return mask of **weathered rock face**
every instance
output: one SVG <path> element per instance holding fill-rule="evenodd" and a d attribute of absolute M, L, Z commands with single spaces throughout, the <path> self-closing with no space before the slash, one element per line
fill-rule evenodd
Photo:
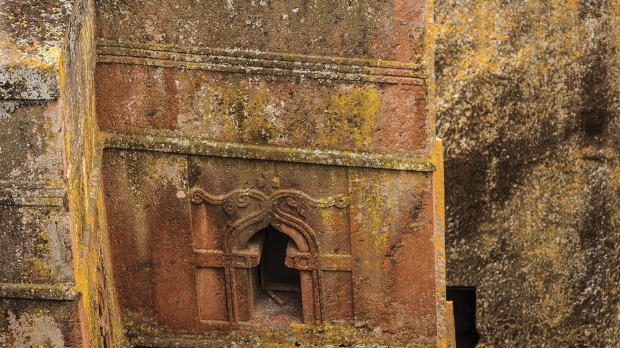
<path fill-rule="evenodd" d="M 437 4 L 438 40 L 437 60 L 438 88 L 437 98 L 439 135 L 446 140 L 446 170 L 448 285 L 476 286 L 478 291 L 477 323 L 483 342 L 500 347 L 547 346 L 553 347 L 616 346 L 620 344 L 619 248 L 620 242 L 620 127 L 618 47 L 620 16 L 618 4 L 612 1 L 540 1 L 518 2 L 481 1 L 460 2 L 440 0 Z"/>
<path fill-rule="evenodd" d="M 0 63 L 2 67 L 0 71 L 0 98 L 5 99 L 38 100 L 52 100 L 58 98 L 60 93 L 59 74 L 59 61 L 62 51 L 63 39 L 67 28 L 68 20 L 71 9 L 71 1 L 65 0 L 59 0 L 41 1 L 30 3 L 17 0 L 8 0 L 0 3 L 0 12 L 2 28 L 0 32 Z"/>
<path fill-rule="evenodd" d="M 71 261 L 70 219 L 63 182 L 62 149 L 62 108 L 58 100 L 60 92 L 60 59 L 64 35 L 71 6 L 68 1 L 49 1 L 29 3 L 21 1 L 2 1 L 0 5 L 0 263 L 0 347 L 48 346 L 59 347 L 74 347 L 80 345 L 81 337 L 78 319 L 78 295 L 74 290 L 74 272 Z"/>

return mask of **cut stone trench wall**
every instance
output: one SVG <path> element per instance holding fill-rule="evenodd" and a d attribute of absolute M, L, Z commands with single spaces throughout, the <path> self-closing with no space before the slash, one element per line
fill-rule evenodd
<path fill-rule="evenodd" d="M 620 347 L 620 270 L 617 266 L 620 261 L 620 93 L 620 7 L 617 1 L 463 1 L 437 0 L 436 4 L 437 38 L 437 84 L 438 132 L 445 142 L 448 286 L 476 286 L 478 298 L 477 322 L 482 342 L 497 347 Z"/>
<path fill-rule="evenodd" d="M 63 108 L 60 96 L 59 62 L 72 4 L 65 1 L 38 2 L 33 4 L 20 1 L 2 1 L 0 5 L 0 264 L 0 347 L 57 346 L 79 346 L 82 338 L 79 322 L 79 292 L 75 290 L 75 271 L 72 266 L 72 244 L 70 236 L 71 219 L 66 200 L 62 162 L 63 136 Z"/>
<path fill-rule="evenodd" d="M 99 219 L 103 216 L 99 204 L 97 162 L 101 161 L 97 143 L 93 109 L 94 54 L 93 27 L 93 3 L 89 1 L 68 1 L 58 0 L 27 2 L 18 0 L 0 2 L 0 204 L 0 347 L 111 347 L 124 344 L 118 329 L 118 317 L 114 316 L 114 301 L 108 279 L 105 234 L 101 233 Z"/>

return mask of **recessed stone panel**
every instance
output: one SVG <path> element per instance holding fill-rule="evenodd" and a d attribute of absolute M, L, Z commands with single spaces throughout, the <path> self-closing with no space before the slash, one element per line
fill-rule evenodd
<path fill-rule="evenodd" d="M 412 84 L 372 83 L 286 76 L 272 76 L 245 74 L 233 74 L 114 63 L 98 65 L 96 78 L 98 85 L 97 101 L 98 121 L 101 129 L 110 132 L 163 132 L 187 136 L 197 136 L 221 142 L 321 149 L 332 149 L 404 154 L 420 154 L 428 152 L 429 135 L 425 86 Z"/>

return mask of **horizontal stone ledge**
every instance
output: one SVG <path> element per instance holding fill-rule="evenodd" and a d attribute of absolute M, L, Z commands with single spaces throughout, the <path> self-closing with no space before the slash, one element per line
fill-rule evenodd
<path fill-rule="evenodd" d="M 98 52 L 109 52 L 106 50 L 127 49 L 145 50 L 185 54 L 228 56 L 233 57 L 245 57 L 251 59 L 265 59 L 287 61 L 295 62 L 298 61 L 329 64 L 350 65 L 415 70 L 420 70 L 421 65 L 412 61 L 400 61 L 369 58 L 360 58 L 337 56 L 310 55 L 306 54 L 269 52 L 249 49 L 217 48 L 190 46 L 181 46 L 157 43 L 152 42 L 148 43 L 119 41 L 106 39 L 99 39 L 97 42 L 97 48 Z"/>
<path fill-rule="evenodd" d="M 131 346 L 142 347 L 159 347 L 166 348 L 171 347 L 188 348 L 211 347 L 246 346 L 250 343 L 248 339 L 204 338 L 168 337 L 151 337 L 140 336 L 136 337 L 132 337 L 129 339 Z M 261 341 L 257 340 L 253 344 L 259 345 Z M 225 327 L 228 329 L 234 325 L 230 324 Z"/>
<path fill-rule="evenodd" d="M 300 323 L 290 323 L 297 333 L 282 333 L 270 337 L 256 335 L 256 329 L 261 327 L 255 322 L 241 322 L 235 323 L 223 321 L 201 321 L 204 327 L 216 328 L 219 332 L 226 331 L 233 334 L 221 337 L 192 334 L 179 334 L 174 336 L 164 333 L 158 328 L 147 325 L 124 327 L 131 347 L 167 348 L 171 347 L 186 348 L 211 347 L 248 347 L 279 346 L 284 342 L 292 343 L 298 341 L 303 341 L 307 347 L 339 346 L 339 343 L 347 342 L 350 346 L 361 348 L 398 347 L 412 347 L 425 348 L 438 347 L 435 343 L 413 345 L 397 342 L 391 342 L 384 339 L 372 337 L 366 330 L 337 324 L 332 325 L 318 326 Z"/>
<path fill-rule="evenodd" d="M 175 135 L 116 132 L 99 133 L 104 148 L 199 155 L 221 157 L 279 161 L 339 166 L 426 172 L 435 171 L 435 165 L 430 156 L 409 156 L 364 152 L 297 148 L 247 144 L 217 142 L 199 137 L 192 137 Z"/>
<path fill-rule="evenodd" d="M 73 290 L 73 285 L 61 283 L 53 284 L 19 283 L 0 283 L 0 298 L 16 298 L 42 300 L 52 300 L 69 301 L 78 299 L 79 293 Z"/>
<path fill-rule="evenodd" d="M 228 267 L 241 268 L 250 268 L 257 267 L 260 261 L 258 254 L 256 255 L 236 253 L 232 253 L 228 254 L 221 251 L 194 249 L 195 253 L 193 257 L 192 264 L 197 267 L 218 268 Z M 316 269 L 322 271 L 351 271 L 353 262 L 351 255 L 327 254 L 323 254 L 318 257 L 318 261 L 310 256 L 306 270 Z M 286 261 L 294 263 L 298 256 L 287 256 Z M 302 269 L 295 267 L 287 265 L 287 267 L 291 268 Z"/>
<path fill-rule="evenodd" d="M 235 73 L 261 75 L 276 77 L 280 76 L 287 77 L 305 79 L 327 80 L 390 84 L 405 85 L 424 85 L 424 79 L 411 77 L 382 75 L 383 74 L 353 73 L 344 73 L 327 70 L 316 70 L 285 68 L 269 68 L 257 66 L 244 66 L 240 64 L 233 65 L 225 63 L 220 64 L 214 63 L 199 63 L 188 61 L 178 61 L 163 59 L 156 59 L 141 57 L 133 57 L 106 55 L 99 55 L 97 59 L 98 64 L 99 63 L 152 66 L 156 67 L 173 68 L 192 70 L 202 70 L 213 71 L 223 73 Z"/>
<path fill-rule="evenodd" d="M 65 193 L 64 186 L 59 183 L 20 181 L 0 181 L 0 206 L 16 206 L 20 207 L 27 206 L 42 206 L 60 207 L 64 206 Z"/>

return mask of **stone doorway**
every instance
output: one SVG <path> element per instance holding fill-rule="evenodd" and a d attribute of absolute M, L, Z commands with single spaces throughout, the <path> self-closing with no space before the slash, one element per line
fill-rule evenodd
<path fill-rule="evenodd" d="M 259 274 L 255 278 L 259 283 L 254 286 L 258 290 L 255 296 L 253 319 L 261 323 L 263 327 L 274 328 L 287 327 L 290 323 L 303 322 L 303 313 L 301 291 L 300 271 L 286 266 L 287 249 L 293 248 L 294 242 L 291 238 L 269 225 L 265 230 L 258 233 L 263 239 L 259 265 L 254 270 Z"/>

